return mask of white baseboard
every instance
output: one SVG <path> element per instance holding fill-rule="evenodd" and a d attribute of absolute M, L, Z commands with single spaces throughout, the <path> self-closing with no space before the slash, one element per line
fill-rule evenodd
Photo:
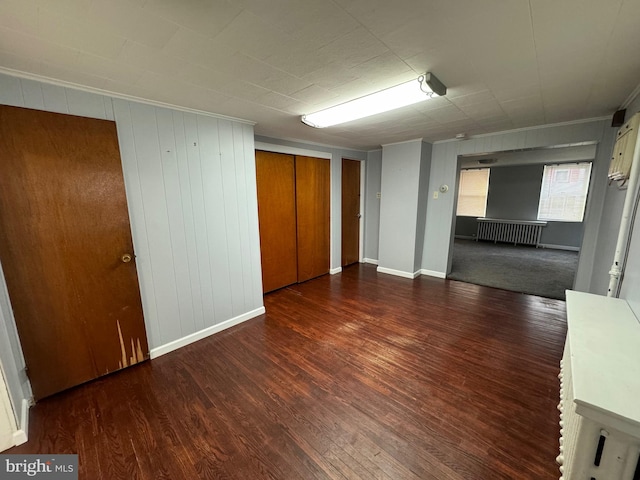
<path fill-rule="evenodd" d="M 362 262 L 368 264 L 378 265 L 378 263 L 379 263 L 377 259 L 363 258 Z"/>
<path fill-rule="evenodd" d="M 421 269 L 423 270 L 420 270 L 420 274 L 439 278 L 444 279 L 446 278 L 446 274 L 444 272 L 434 271 L 425 269 Z"/>
<path fill-rule="evenodd" d="M 223 322 L 204 329 L 176 340 L 150 350 L 150 358 L 153 359 L 207 337 L 265 313 L 265 307 L 263 306 L 259 308 L 246 313 Z"/>
<path fill-rule="evenodd" d="M 330 269 L 329 272 L 332 275 L 334 275 L 342 272 L 342 267 L 338 267 L 336 268 Z"/>
<path fill-rule="evenodd" d="M 561 250 L 574 251 L 578 252 L 580 251 L 580 247 L 570 246 L 559 245 L 549 244 L 539 244 L 538 246 L 541 248 L 556 249 Z"/>
<path fill-rule="evenodd" d="M 393 275 L 405 278 L 414 279 L 420 274 L 420 270 L 412 273 L 410 272 L 401 271 L 378 266 L 377 268 L 377 272 L 387 274 Z"/>
<path fill-rule="evenodd" d="M 14 446 L 22 445 L 27 442 L 28 438 L 29 413 L 30 403 L 28 399 L 23 399 L 21 407 L 20 427 L 17 431 L 13 433 L 13 442 Z"/>

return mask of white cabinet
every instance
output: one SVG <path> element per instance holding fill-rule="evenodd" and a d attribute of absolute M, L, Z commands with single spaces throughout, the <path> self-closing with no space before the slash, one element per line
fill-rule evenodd
<path fill-rule="evenodd" d="M 567 310 L 568 332 L 560 374 L 560 453 L 557 459 L 563 480 L 638 480 L 640 475 L 640 324 L 625 300 L 569 291 L 567 295 Z"/>

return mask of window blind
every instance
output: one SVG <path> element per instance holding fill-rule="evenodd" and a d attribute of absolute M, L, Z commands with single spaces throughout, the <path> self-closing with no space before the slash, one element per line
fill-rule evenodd
<path fill-rule="evenodd" d="M 486 209 L 490 168 L 479 169 L 461 170 L 460 175 L 458 195 L 458 199 L 456 215 L 463 216 L 484 217 L 486 213 Z"/>

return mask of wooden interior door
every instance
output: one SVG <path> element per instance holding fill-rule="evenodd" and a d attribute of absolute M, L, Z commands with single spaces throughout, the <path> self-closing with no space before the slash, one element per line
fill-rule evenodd
<path fill-rule="evenodd" d="M 342 256 L 341 265 L 344 266 L 359 262 L 360 220 L 361 216 L 360 211 L 360 161 L 342 159 Z"/>
<path fill-rule="evenodd" d="M 0 256 L 35 399 L 39 399 L 146 359 L 149 355 L 134 257 L 115 122 L 0 105 Z"/>
<path fill-rule="evenodd" d="M 326 159 L 301 156 L 296 156 L 295 162 L 296 182 L 296 196 L 298 255 L 298 282 L 302 282 L 329 272 L 330 264 L 330 162 Z"/>
<path fill-rule="evenodd" d="M 263 287 L 264 293 L 272 291 L 297 282 L 297 244 L 296 233 L 295 164 L 294 156 L 262 151 L 256 151 L 256 174 L 257 184 Z"/>

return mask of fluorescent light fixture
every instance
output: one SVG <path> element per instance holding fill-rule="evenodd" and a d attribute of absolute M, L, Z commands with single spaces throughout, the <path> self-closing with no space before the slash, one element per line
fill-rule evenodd
<path fill-rule="evenodd" d="M 412 80 L 339 105 L 322 110 L 311 114 L 303 115 L 301 119 L 303 123 L 316 128 L 322 128 L 351 121 L 381 113 L 413 104 L 435 97 L 446 94 L 446 88 L 433 74 L 427 73 Z"/>

